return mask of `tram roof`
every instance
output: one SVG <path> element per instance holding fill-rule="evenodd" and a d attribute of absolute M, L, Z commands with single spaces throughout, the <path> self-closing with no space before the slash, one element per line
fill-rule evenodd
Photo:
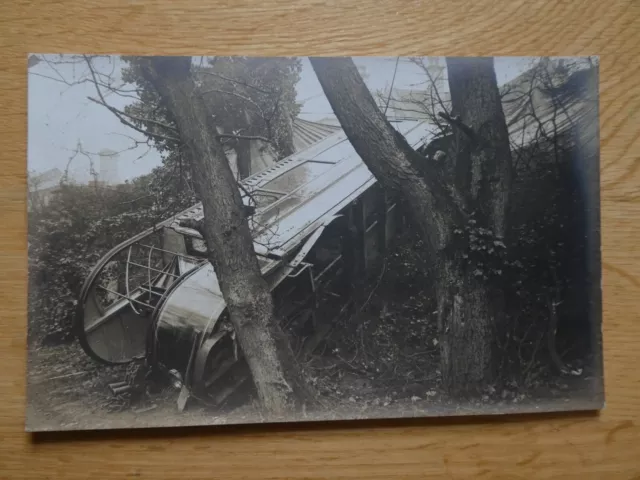
<path fill-rule="evenodd" d="M 242 180 L 244 202 L 257 204 L 256 213 L 249 219 L 258 252 L 282 254 L 294 248 L 307 236 L 373 185 L 376 181 L 347 138 L 341 129 L 303 150 L 280 161 L 272 167 Z M 428 125 L 419 119 L 391 122 L 413 147 L 425 141 Z M 174 218 L 178 224 L 186 219 L 201 220 L 203 216 L 202 205 L 199 203 Z"/>

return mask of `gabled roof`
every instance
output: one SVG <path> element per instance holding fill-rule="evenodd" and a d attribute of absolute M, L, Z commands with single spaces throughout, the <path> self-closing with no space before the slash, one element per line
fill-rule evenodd
<path fill-rule="evenodd" d="M 334 133 L 341 128 L 338 126 L 305 120 L 297 117 L 293 122 L 293 135 L 294 151 L 298 151 L 302 150 Z"/>

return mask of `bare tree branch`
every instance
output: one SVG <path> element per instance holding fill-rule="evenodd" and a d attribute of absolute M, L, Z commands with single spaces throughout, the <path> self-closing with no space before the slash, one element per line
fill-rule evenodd
<path fill-rule="evenodd" d="M 94 83 L 94 79 L 85 77 L 83 73 L 78 80 L 69 80 L 65 78 L 55 66 L 56 65 L 73 64 L 74 66 L 78 62 L 52 61 L 43 56 L 42 60 L 52 71 L 56 73 L 57 77 L 52 76 L 41 73 L 30 71 L 29 74 L 54 81 L 69 86 L 69 87 L 86 83 Z M 115 68 L 115 63 L 113 63 L 111 72 L 107 74 L 93 70 L 96 76 L 95 82 L 99 85 L 113 93 L 123 97 L 134 98 L 132 99 L 139 100 L 137 89 L 128 89 L 122 88 L 127 84 L 123 82 L 120 86 L 114 86 L 111 82 Z"/>
<path fill-rule="evenodd" d="M 91 101 L 98 104 L 106 107 L 114 112 L 127 117 L 131 119 L 155 125 L 171 131 L 177 133 L 177 130 L 173 127 L 167 124 L 151 119 L 130 114 L 109 105 L 102 101 L 96 99 L 92 97 L 86 97 Z"/>
<path fill-rule="evenodd" d="M 394 85 L 398 67 L 398 65 L 400 57 L 398 56 L 396 59 L 394 71 L 391 84 L 386 102 L 384 113 L 385 115 L 386 116 L 391 97 L 393 90 Z"/>
<path fill-rule="evenodd" d="M 243 100 L 255 106 L 259 110 L 260 114 L 264 117 L 264 113 L 262 109 L 256 102 L 249 98 L 245 96 L 232 92 L 216 89 L 212 89 L 201 92 L 202 95 L 210 93 L 219 93 L 234 96 Z"/>
<path fill-rule="evenodd" d="M 220 74 L 208 71 L 203 70 L 196 73 L 200 74 L 212 76 L 222 79 L 226 81 L 247 87 L 255 90 L 262 93 L 269 94 L 275 93 L 275 92 L 263 89 L 249 84 L 236 79 L 229 78 Z"/>
<path fill-rule="evenodd" d="M 117 204 L 120 205 L 125 205 L 137 202 L 137 201 L 154 196 L 151 194 L 147 194 L 138 197 L 131 200 L 125 201 Z"/>
<path fill-rule="evenodd" d="M 95 99 L 88 97 L 91 100 L 106 107 L 109 110 L 124 124 L 145 135 L 156 137 L 154 138 L 180 143 L 178 138 L 158 134 L 144 130 L 136 126 L 132 123 L 125 119 L 123 115 L 131 116 L 107 104 L 97 82 L 96 75 L 89 58 L 85 55 L 83 56 L 88 66 L 94 81 L 94 85 L 101 101 L 100 102 Z M 176 130 L 159 122 L 147 120 L 153 123 L 158 123 L 165 128 L 168 128 L 174 131 Z M 148 121 L 143 118 L 142 121 Z"/>
<path fill-rule="evenodd" d="M 124 118 L 123 115 L 142 121 L 147 121 L 150 123 L 156 123 L 155 121 L 148 119 L 144 119 L 126 114 L 104 102 L 99 101 L 91 97 L 86 97 L 90 100 L 96 103 L 105 107 L 109 110 L 125 125 L 145 135 L 151 136 L 157 139 L 169 141 L 178 143 L 181 141 L 177 138 L 155 133 L 138 127 Z"/>
<path fill-rule="evenodd" d="M 273 143 L 273 141 L 261 136 L 247 135 L 224 134 L 219 134 L 215 136 L 217 137 L 215 138 L 230 138 L 246 140 L 260 140 L 269 143 Z"/>

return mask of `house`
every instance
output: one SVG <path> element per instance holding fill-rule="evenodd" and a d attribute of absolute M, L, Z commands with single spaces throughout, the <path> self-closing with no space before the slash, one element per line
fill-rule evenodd
<path fill-rule="evenodd" d="M 32 175 L 28 175 L 28 196 L 27 200 L 28 206 L 28 210 L 30 210 L 35 206 L 47 206 L 55 192 L 60 188 L 60 184 L 63 174 L 58 168 L 54 168 L 41 173 Z"/>
<path fill-rule="evenodd" d="M 572 129 L 577 132 L 575 124 L 584 120 L 591 120 L 589 132 L 593 133 L 593 110 L 597 105 L 597 89 L 590 88 L 584 83 L 590 81 L 590 69 L 584 69 L 569 75 L 561 62 L 549 61 L 531 68 L 500 87 L 503 108 L 512 144 L 515 148 L 524 148 L 542 135 L 549 140 L 552 136 L 566 134 Z M 379 106 L 391 120 L 420 120 L 429 121 L 434 115 L 451 109 L 450 94 L 441 82 L 436 95 L 431 88 L 400 89 L 394 87 L 390 96 L 388 91 L 382 93 L 377 100 Z M 562 88 L 566 93 L 560 101 L 552 92 L 557 96 Z"/>

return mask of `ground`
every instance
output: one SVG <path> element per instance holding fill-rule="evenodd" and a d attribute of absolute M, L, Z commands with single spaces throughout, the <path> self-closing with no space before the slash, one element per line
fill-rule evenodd
<path fill-rule="evenodd" d="M 243 423 L 257 423 L 268 419 L 261 417 L 252 399 L 246 399 L 246 404 L 215 410 L 193 403 L 184 412 L 178 412 L 177 406 L 178 390 L 170 389 L 150 394 L 127 408 L 116 408 L 114 398 L 107 388 L 107 383 L 121 378 L 120 372 L 91 364 L 78 346 L 74 345 L 41 348 L 29 361 L 29 387 L 27 407 L 27 430 L 34 431 L 122 428 L 135 428 Z M 288 419 L 301 421 L 429 416 L 520 413 L 535 411 L 583 409 L 591 409 L 598 407 L 588 395 L 591 381 L 588 377 L 576 377 L 547 391 L 544 398 L 518 393 L 516 389 L 500 393 L 476 402 L 465 404 L 446 399 L 437 386 L 437 380 L 420 386 L 415 383 L 410 390 L 399 388 L 378 390 L 366 376 L 354 373 L 342 364 L 332 369 L 335 373 L 320 377 L 317 383 L 322 392 L 321 401 L 326 410 L 322 412 L 305 412 L 301 417 Z"/>
<path fill-rule="evenodd" d="M 489 386 L 482 397 L 468 403 L 448 398 L 441 389 L 434 305 L 425 288 L 427 280 L 414 242 L 401 243 L 387 255 L 379 271 L 361 290 L 357 304 L 350 314 L 335 321 L 325 341 L 311 354 L 297 356 L 307 379 L 317 392 L 317 406 L 281 420 L 323 420 L 505 413 L 553 410 L 592 409 L 599 407 L 600 397 L 593 393 L 600 382 L 585 369 L 573 364 L 572 373 L 551 377 L 547 375 L 508 381 L 504 386 Z M 29 353 L 27 423 L 28 430 L 91 429 L 261 422 L 275 420 L 261 415 L 249 388 L 242 390 L 217 409 L 190 402 L 184 412 L 177 409 L 178 390 L 168 384 L 148 389 L 136 398 L 118 398 L 111 393 L 108 384 L 123 379 L 127 367 L 108 367 L 94 363 L 75 341 L 68 345 L 32 347 Z"/>

